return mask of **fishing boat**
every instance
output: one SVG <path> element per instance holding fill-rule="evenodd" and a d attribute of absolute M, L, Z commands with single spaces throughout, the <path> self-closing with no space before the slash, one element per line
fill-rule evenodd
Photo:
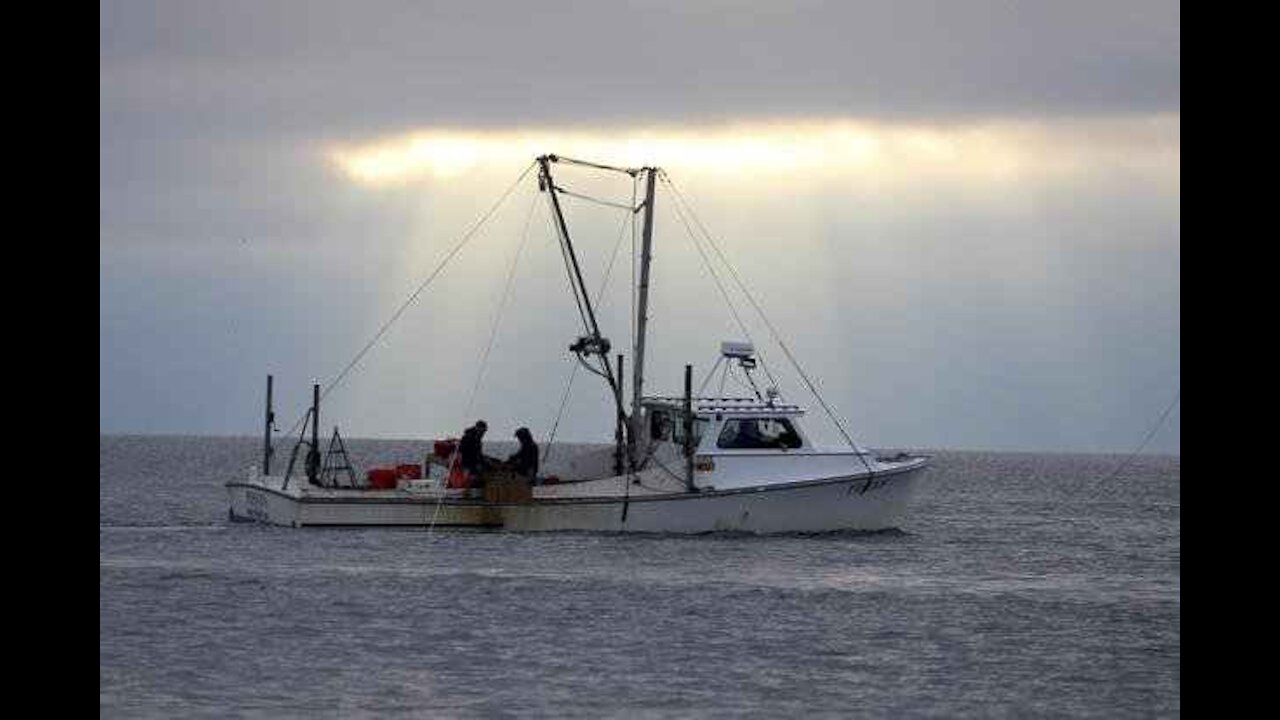
<path fill-rule="evenodd" d="M 457 439 L 436 440 L 422 461 L 372 470 L 362 479 L 351 465 L 336 426 L 326 454 L 320 452 L 320 386 L 314 386 L 312 402 L 284 472 L 272 475 L 273 433 L 272 378 L 268 376 L 263 458 L 244 478 L 227 481 L 231 519 L 294 527 L 336 526 L 466 527 L 519 531 L 579 531 L 689 533 L 728 532 L 771 533 L 887 530 L 901 526 L 917 483 L 931 458 L 924 454 L 899 452 L 891 456 L 870 451 L 855 443 L 745 287 L 739 284 L 802 380 L 847 442 L 843 447 L 819 448 L 805 429 L 806 408 L 782 399 L 776 384 L 762 384 L 754 373 L 764 362 L 752 341 L 722 341 L 718 358 L 694 393 L 691 364 L 685 364 L 683 395 L 645 395 L 644 376 L 656 180 L 671 181 L 659 167 L 626 168 L 553 155 L 539 156 L 520 179 L 536 168 L 539 188 L 546 196 L 584 331 L 568 348 L 580 363 L 608 384 L 615 417 L 613 442 L 562 459 L 555 475 L 521 475 L 501 466 L 469 473 L 461 469 Z M 609 357 L 613 347 L 600 328 L 561 206 L 561 195 L 583 197 L 558 186 L 551 170 L 560 163 L 607 172 L 625 173 L 646 188 L 643 201 L 626 207 L 644 220 L 638 274 L 630 399 L 624 391 L 623 356 Z M 732 373 L 750 393 L 724 397 L 725 379 Z M 719 373 L 719 392 L 703 392 Z"/>

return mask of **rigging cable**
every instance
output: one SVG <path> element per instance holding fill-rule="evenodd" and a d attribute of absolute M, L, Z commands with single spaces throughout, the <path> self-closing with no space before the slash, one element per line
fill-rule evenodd
<path fill-rule="evenodd" d="M 575 266 L 567 230 L 560 221 L 554 222 L 571 288 L 584 329 L 588 335 L 593 334 L 593 324 L 588 317 L 590 309 L 585 287 L 579 288 L 574 280 Z M 625 207 L 620 204 L 566 191 L 555 183 L 550 174 L 549 165 L 543 165 L 543 173 L 539 176 L 540 186 L 548 193 L 551 204 L 558 207 L 557 192 L 602 204 L 629 210 L 632 217 L 636 211 L 633 198 L 632 207 Z M 633 178 L 633 187 L 638 170 L 617 167 L 553 155 L 549 155 L 544 158 L 555 163 L 559 162 L 627 174 Z M 602 358 L 604 373 L 596 373 L 608 378 L 610 373 L 607 358 Z M 542 166 L 542 157 L 534 163 Z M 559 217 L 563 221 L 563 213 Z"/>
<path fill-rule="evenodd" d="M 1180 388 L 1172 400 L 1138 447 L 1131 453 L 1106 477 L 1094 484 L 1089 493 L 1091 494 L 1104 484 L 1112 480 L 1119 475 L 1136 456 L 1142 451 L 1163 425 L 1169 414 L 1180 401 Z"/>
<path fill-rule="evenodd" d="M 739 328 L 754 347 L 755 343 L 751 334 L 738 312 L 728 293 L 701 244 L 678 204 L 671 205 L 684 226 L 710 275 L 714 281 Z M 770 370 L 763 354 L 757 347 L 756 352 L 761 365 L 773 386 L 777 387 L 778 383 Z M 661 175 L 674 192 L 674 187 L 666 177 L 665 170 Z"/>
<path fill-rule="evenodd" d="M 704 396 L 704 392 L 707 385 L 715 374 L 716 371 L 724 360 L 724 355 L 722 354 L 717 359 L 715 363 L 707 373 L 699 387 L 698 392 L 698 396 Z M 723 387 L 723 383 L 722 381 L 721 387 Z"/>
<path fill-rule="evenodd" d="M 584 286 L 579 296 L 579 288 L 573 282 L 573 276 L 577 265 L 573 261 L 567 232 L 559 222 L 556 227 L 562 243 L 562 255 L 565 259 L 567 271 L 570 275 L 570 281 L 583 323 L 584 328 L 588 335 L 598 336 L 598 330 L 593 330 L 597 325 L 593 322 L 589 322 L 586 313 L 590 313 L 591 306 Z M 581 199 L 593 203 L 627 211 L 629 217 L 633 219 L 637 209 L 634 202 L 634 173 L 633 176 L 633 201 L 631 205 L 625 205 L 569 191 L 551 181 L 549 174 L 546 178 L 548 192 L 555 193 Z M 601 369 L 594 368 L 581 353 L 577 353 L 578 361 L 590 372 L 606 380 L 616 394 L 621 388 L 615 385 L 607 356 L 600 356 Z M 625 227 L 625 221 L 619 232 L 619 236 L 609 263 L 610 272 L 619 247 Z M 610 170 L 619 169 L 580 161 L 570 161 L 578 164 Z M 597 297 L 596 304 L 601 302 Z"/>
<path fill-rule="evenodd" d="M 507 276 L 505 285 L 498 308 L 495 314 L 488 341 L 482 356 L 463 416 L 464 420 L 470 417 L 474 403 L 500 324 L 505 307 L 510 298 L 513 282 L 518 264 L 527 243 L 530 221 L 538 199 L 535 194 L 531 200 L 521 237 L 520 243 L 510 265 Z"/>
<path fill-rule="evenodd" d="M 874 476 L 874 471 L 865 457 L 866 452 L 857 446 L 833 411 L 819 393 L 755 298 L 749 291 L 734 267 L 728 260 L 710 234 L 706 229 L 665 172 L 660 174 L 677 199 L 687 210 L 721 260 L 729 270 L 738 287 L 760 316 L 773 337 L 805 384 L 824 409 L 828 416 L 869 472 Z"/>
<path fill-rule="evenodd" d="M 544 464 L 550 455 L 556 433 L 568 400 L 574 379 L 580 364 L 595 374 L 602 374 L 583 362 L 579 356 L 579 362 L 574 364 L 547 441 L 547 446 L 542 460 Z M 609 282 L 628 222 L 624 220 L 620 227 L 620 231 L 596 297 L 596 305 L 600 307 Z"/>
<path fill-rule="evenodd" d="M 472 238 L 481 227 L 487 222 L 534 167 L 537 163 L 531 163 L 503 193 L 498 199 L 449 251 L 437 266 L 418 286 L 338 375 L 335 379 L 326 386 L 321 393 L 320 398 L 326 397 L 348 374 L 431 283 L 445 267 Z M 287 435 L 291 435 L 308 415 L 310 411 L 306 411 L 297 421 Z"/>
<path fill-rule="evenodd" d="M 632 168 L 624 168 L 571 158 L 563 156 L 552 155 L 548 157 L 554 162 L 559 162 L 627 174 L 634 178 L 640 170 Z"/>
<path fill-rule="evenodd" d="M 555 436 L 570 394 L 579 367 L 579 363 L 575 362 L 572 367 L 571 372 L 562 397 L 561 402 L 553 423 L 541 461 L 544 466 L 548 463 L 554 444 Z"/>
<path fill-rule="evenodd" d="M 509 299 L 517 266 L 527 242 L 531 218 L 536 205 L 537 195 L 531 197 L 530 205 L 525 221 L 520 242 L 511 263 L 498 309 L 495 314 L 488 341 L 478 368 L 465 411 L 461 414 L 464 419 L 470 417 L 488 359 L 495 340 L 505 306 Z M 443 486 L 435 502 L 431 518 L 427 526 L 427 540 L 431 541 L 439 510 L 445 497 Z M 447 484 L 448 479 L 455 469 L 460 459 L 460 452 L 455 450 L 450 459 L 442 484 Z"/>
<path fill-rule="evenodd" d="M 554 188 L 561 194 L 605 206 L 627 211 L 633 213 L 639 209 L 634 207 L 634 203 L 630 206 L 600 199 L 587 195 L 570 191 L 558 185 Z"/>
<path fill-rule="evenodd" d="M 572 262 L 565 240 L 558 224 L 553 221 L 556 226 L 556 233 L 566 270 L 566 277 L 569 283 L 571 291 L 577 307 L 581 323 L 588 333 L 590 332 L 590 325 L 583 301 L 573 277 Z"/>

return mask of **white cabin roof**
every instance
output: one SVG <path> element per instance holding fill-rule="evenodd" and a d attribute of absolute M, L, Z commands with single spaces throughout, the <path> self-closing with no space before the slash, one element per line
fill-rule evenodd
<path fill-rule="evenodd" d="M 805 411 L 803 407 L 789 403 L 763 401 L 753 397 L 735 397 L 729 398 L 707 397 L 696 397 L 691 400 L 695 415 L 709 415 L 794 416 L 803 415 Z M 684 407 L 684 396 L 650 396 L 642 399 L 642 406 L 682 411 Z"/>

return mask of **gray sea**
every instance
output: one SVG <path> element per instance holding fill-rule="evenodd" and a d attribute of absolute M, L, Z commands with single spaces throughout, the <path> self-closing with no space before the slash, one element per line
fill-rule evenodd
<path fill-rule="evenodd" d="M 258 460 L 259 440 L 249 438 L 101 436 L 100 441 L 100 714 L 104 717 L 893 717 L 1176 717 L 1180 715 L 1180 457 L 1138 456 L 1111 479 L 1124 457 L 939 451 L 902 530 L 877 534 L 646 536 L 422 530 L 284 529 L 228 522 L 224 482 Z M 358 466 L 417 460 L 427 447 L 421 442 L 358 440 L 347 443 Z"/>

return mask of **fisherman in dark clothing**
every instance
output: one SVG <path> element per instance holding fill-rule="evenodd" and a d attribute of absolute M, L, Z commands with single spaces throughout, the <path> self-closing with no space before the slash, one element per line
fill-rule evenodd
<path fill-rule="evenodd" d="M 518 451 L 510 456 L 507 461 L 507 465 L 518 474 L 528 479 L 536 485 L 536 480 L 539 462 L 539 449 L 533 439 L 530 431 L 525 427 L 520 427 L 514 434 L 520 444 Z"/>
<path fill-rule="evenodd" d="M 483 454 L 482 445 L 484 435 L 487 430 L 487 423 L 481 420 L 465 430 L 459 446 L 460 457 L 459 461 L 462 468 L 471 474 L 474 483 L 479 477 L 482 471 L 488 468 L 489 463 Z"/>

